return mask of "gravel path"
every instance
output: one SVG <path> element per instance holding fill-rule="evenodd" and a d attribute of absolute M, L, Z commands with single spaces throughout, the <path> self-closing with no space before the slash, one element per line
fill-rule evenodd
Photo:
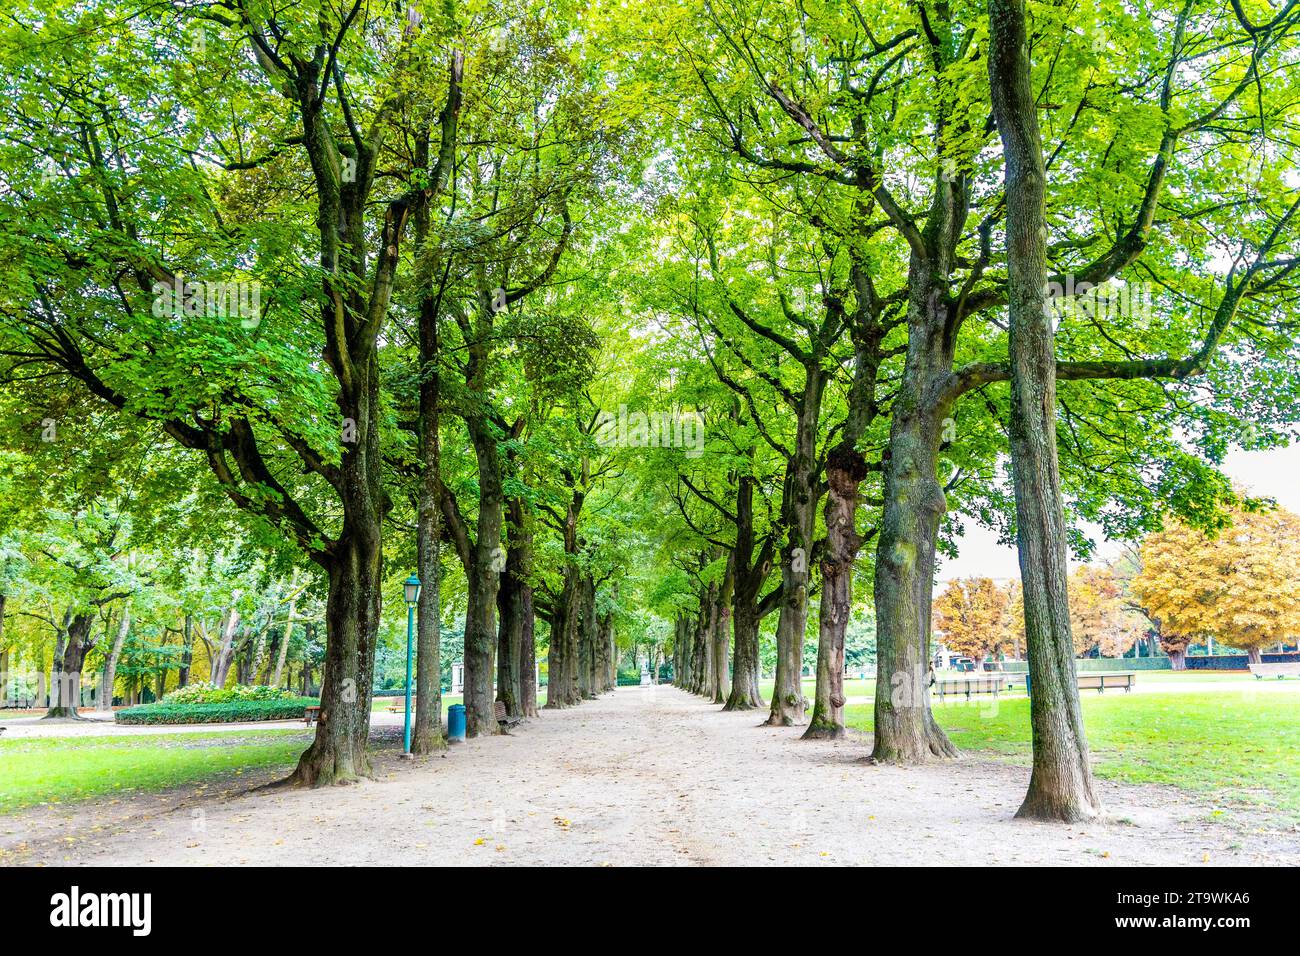
<path fill-rule="evenodd" d="M 759 713 L 730 714 L 672 687 L 624 688 L 571 710 L 550 712 L 504 736 L 453 746 L 446 755 L 401 762 L 389 747 L 376 754 L 376 781 L 320 791 L 246 791 L 251 776 L 116 802 L 109 807 L 48 808 L 0 818 L 0 847 L 9 862 L 85 863 L 94 865 L 371 864 L 739 864 L 1059 864 L 1072 865 L 1193 864 L 1300 865 L 1300 833 L 1271 833 L 1208 822 L 1210 810 L 1171 790 L 1102 784 L 1107 821 L 1083 826 L 1031 824 L 1012 820 L 1027 781 L 1027 770 L 977 758 L 917 768 L 876 767 L 863 761 L 868 749 L 862 738 L 831 742 L 802 742 L 798 730 L 759 727 Z"/>

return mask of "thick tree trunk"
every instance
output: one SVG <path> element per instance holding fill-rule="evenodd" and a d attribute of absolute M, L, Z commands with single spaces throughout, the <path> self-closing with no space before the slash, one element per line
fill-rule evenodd
<path fill-rule="evenodd" d="M 579 627 L 581 587 L 580 571 L 571 557 L 566 563 L 564 582 L 552 622 L 548 668 L 549 678 L 546 708 L 559 709 L 575 705 L 580 701 L 577 688 L 577 632 Z"/>
<path fill-rule="evenodd" d="M 54 668 L 54 685 L 52 689 L 50 706 L 43 718 L 81 719 L 78 710 L 81 693 L 81 674 L 85 656 L 89 648 L 88 639 L 93 618 L 89 612 L 70 614 L 65 632 L 65 639 Z"/>
<path fill-rule="evenodd" d="M 577 662 L 577 689 L 579 701 L 596 697 L 594 687 L 597 628 L 595 618 L 595 584 L 589 573 L 580 577 L 579 624 L 577 630 L 578 641 Z"/>
<path fill-rule="evenodd" d="M 734 652 L 732 678 L 730 694 L 723 709 L 730 711 L 759 709 L 764 705 L 759 688 L 758 658 L 759 650 L 759 623 L 756 611 L 752 605 L 744 606 L 738 601 L 732 615 L 732 624 L 734 631 Z"/>
<path fill-rule="evenodd" d="M 325 659 L 321 677 L 320 713 L 313 745 L 302 755 L 289 783 L 302 786 L 351 783 L 370 774 L 367 745 L 375 648 L 382 598 L 382 550 L 378 515 L 367 523 L 355 518 L 345 518 L 344 531 L 336 543 L 335 555 L 328 568 L 328 592 L 325 617 L 327 629 Z M 304 677 L 309 681 L 308 666 L 304 665 Z"/>
<path fill-rule="evenodd" d="M 608 671 L 606 681 L 606 688 L 611 690 L 616 689 L 617 683 L 617 673 L 619 658 L 616 635 L 611 620 L 611 624 L 609 630 L 609 654 Z"/>
<path fill-rule="evenodd" d="M 735 585 L 735 552 L 729 557 L 726 574 L 713 604 L 713 617 L 711 626 L 713 673 L 710 688 L 710 695 L 714 703 L 725 704 L 729 698 L 731 685 L 729 653 L 732 636 L 732 608 Z"/>
<path fill-rule="evenodd" d="M 614 650 L 613 612 L 607 612 L 599 618 L 599 633 L 598 638 L 600 650 L 600 663 L 598 676 L 599 680 L 598 692 L 603 693 L 612 689 L 614 685 L 614 664 L 613 660 Z"/>
<path fill-rule="evenodd" d="M 674 685 L 683 689 L 689 689 L 692 675 L 691 670 L 691 642 L 692 638 L 689 619 L 686 615 L 679 612 L 675 620 L 674 657 Z"/>
<path fill-rule="evenodd" d="M 874 709 L 874 760 L 892 763 L 921 763 L 933 757 L 956 757 L 957 751 L 932 716 L 929 689 L 930 625 L 936 540 L 946 502 L 936 475 L 942 411 L 925 405 L 925 393 L 933 384 L 932 348 L 914 338 L 925 333 L 914 329 L 909 340 L 908 360 L 894 405 L 888 458 L 884 467 L 884 503 L 877 546 L 874 590 L 877 624 L 878 675 Z M 913 308 L 930 306 L 929 294 L 913 292 Z"/>
<path fill-rule="evenodd" d="M 522 664 L 524 620 L 524 591 L 527 586 L 523 576 L 518 542 L 512 537 L 506 560 L 504 573 L 500 577 L 498 594 L 497 699 L 505 705 L 507 713 L 513 717 L 523 717 Z M 517 535 L 522 522 L 522 504 L 515 499 L 509 503 L 513 535 Z"/>
<path fill-rule="evenodd" d="M 124 606 L 115 637 L 104 665 L 103 682 L 97 709 L 101 711 L 111 711 L 112 703 L 116 676 L 116 670 L 124 643 L 129 633 L 131 622 L 131 610 L 129 604 Z"/>
<path fill-rule="evenodd" d="M 373 349 L 351 366 L 350 387 L 341 388 L 338 400 L 342 417 L 356 424 L 356 443 L 345 451 L 338 473 L 338 489 L 343 508 L 342 529 L 328 556 L 317 558 L 327 574 L 325 657 L 321 674 L 320 713 L 313 745 L 303 754 L 288 782 L 303 786 L 350 783 L 370 774 L 367 747 L 374 662 L 382 602 L 383 564 L 382 530 L 386 501 L 381 485 L 382 465 L 375 411 L 379 406 L 379 367 Z"/>
<path fill-rule="evenodd" d="M 1077 687 L 1067 594 L 1066 542 L 1057 457 L 1055 426 L 1056 395 L 1053 332 L 1044 304 L 1046 273 L 1045 173 L 1031 80 L 1024 0 L 989 0 L 990 37 L 989 70 L 992 99 L 1006 163 L 1006 188 L 1011 377 L 1010 441 L 1027 646 L 1032 683 L 1031 710 L 1033 765 L 1028 792 L 1017 817 L 1075 822 L 1095 816 L 1100 811 L 1092 780 Z"/>
<path fill-rule="evenodd" d="M 433 451 L 425 456 L 424 467 L 433 469 L 422 476 L 418 505 L 417 552 L 417 574 L 421 581 L 416 617 L 416 640 L 415 713 L 411 745 L 412 754 L 425 754 L 445 749 L 446 741 L 442 731 L 441 708 L 441 667 L 440 648 L 441 580 L 440 531 L 437 432 L 436 420 L 432 430 Z M 429 442 L 430 434 L 426 431 L 424 441 Z"/>
<path fill-rule="evenodd" d="M 1262 657 L 1260 647 L 1251 647 L 1247 649 L 1248 664 L 1258 664 L 1262 663 Z"/>
<path fill-rule="evenodd" d="M 822 581 L 816 687 L 813 712 L 804 739 L 836 738 L 844 735 L 843 708 L 846 700 L 843 684 L 846 629 L 852 601 L 852 568 L 861 542 L 855 528 L 858 488 L 866 473 L 864 460 L 853 448 L 840 445 L 828 457 L 827 470 L 829 489 L 824 515 L 827 530 L 826 553 L 821 563 Z"/>
<path fill-rule="evenodd" d="M 520 617 L 522 626 L 520 641 L 520 700 L 521 712 L 524 717 L 539 717 L 535 632 L 535 617 L 533 587 L 525 581 L 520 590 Z"/>
<path fill-rule="evenodd" d="M 701 696 L 708 694 L 714 680 L 713 663 L 714 644 L 711 629 L 716 617 L 714 607 L 717 585 L 712 583 L 702 590 L 694 640 L 696 671 L 691 692 Z"/>
<path fill-rule="evenodd" d="M 464 698 L 467 720 L 467 738 L 498 734 L 500 729 L 495 717 L 494 662 L 497 638 L 496 605 L 499 576 L 505 565 L 505 552 L 502 545 L 503 507 L 500 459 L 496 437 L 487 421 L 477 416 L 467 420 L 478 464 L 479 490 L 479 507 L 475 541 L 470 554 L 470 566 L 467 570 L 468 586 L 467 609 L 465 621 Z"/>
<path fill-rule="evenodd" d="M 495 696 L 493 687 L 496 635 L 496 612 L 497 573 L 492 570 L 493 553 L 491 549 L 500 545 L 489 543 L 495 539 L 482 538 L 474 549 L 468 584 L 467 610 L 465 619 L 464 690 L 468 737 L 497 734 L 499 730 L 494 711 Z"/>
<path fill-rule="evenodd" d="M 759 628 L 761 617 L 759 593 L 771 570 L 772 538 L 768 536 L 756 556 L 753 508 L 754 478 L 747 473 L 738 477 L 735 512 L 736 544 L 733 550 L 734 583 L 732 593 L 733 662 L 731 690 L 723 710 L 748 710 L 763 707 L 763 702 L 759 690 L 758 658 L 759 652 Z"/>
<path fill-rule="evenodd" d="M 543 709 L 561 709 L 567 705 L 564 701 L 563 675 L 564 665 L 564 634 L 567 624 L 564 608 L 565 597 L 563 591 L 558 599 L 550 621 L 547 662 L 548 670 L 547 699 Z"/>
<path fill-rule="evenodd" d="M 564 571 L 563 585 L 552 617 L 548 669 L 549 680 L 546 708 L 559 709 L 575 705 L 581 701 L 578 688 L 579 650 L 579 632 L 581 625 L 582 575 L 578 557 L 579 547 L 578 526 L 585 495 L 585 487 L 588 476 L 587 463 L 584 459 L 580 478 L 570 475 L 571 492 L 563 527 Z"/>
<path fill-rule="evenodd" d="M 523 501 L 513 498 L 509 503 L 510 541 L 504 572 L 500 579 L 498 598 L 499 619 L 497 682 L 497 698 L 506 705 L 507 713 L 513 717 L 536 716 L 535 674 L 533 670 L 534 650 L 531 646 L 533 626 L 532 592 L 528 580 L 531 569 L 531 530 L 527 527 Z"/>
<path fill-rule="evenodd" d="M 719 602 L 715 609 L 716 620 L 712 630 L 714 670 L 711 697 L 714 703 L 725 704 L 729 697 L 731 684 L 729 654 L 731 635 L 731 609 L 727 603 Z"/>
<path fill-rule="evenodd" d="M 782 599 L 776 633 L 777 654 L 775 680 L 768 723 L 775 726 L 801 725 L 805 719 L 805 700 L 802 690 L 803 648 L 807 629 L 808 599 L 817 504 L 820 496 L 816 441 L 826 374 L 819 361 L 807 365 L 804 390 L 797 419 L 794 455 L 788 463 L 783 491 L 782 518 L 788 537 L 782 556 Z"/>

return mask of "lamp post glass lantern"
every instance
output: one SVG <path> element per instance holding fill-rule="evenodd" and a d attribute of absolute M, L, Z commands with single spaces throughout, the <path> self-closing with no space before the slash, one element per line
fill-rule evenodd
<path fill-rule="evenodd" d="M 411 756 L 411 714 L 412 692 L 413 648 L 414 616 L 421 588 L 421 582 L 413 572 L 404 583 L 404 596 L 408 611 L 407 655 L 406 668 L 404 736 L 404 755 Z"/>

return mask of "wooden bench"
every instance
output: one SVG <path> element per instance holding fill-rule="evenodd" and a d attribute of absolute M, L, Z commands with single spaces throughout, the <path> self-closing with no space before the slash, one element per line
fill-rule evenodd
<path fill-rule="evenodd" d="M 1295 676 L 1300 677 L 1300 661 L 1294 662 L 1252 663 L 1248 665 L 1250 670 L 1257 680 L 1267 677 L 1273 677 L 1281 679 L 1287 676 Z"/>
<path fill-rule="evenodd" d="M 1009 686 L 1008 676 L 993 674 L 981 674 L 973 677 L 947 677 L 935 679 L 934 687 L 942 700 L 948 694 L 964 694 L 968 700 L 974 695 L 992 695 L 996 697 Z"/>
<path fill-rule="evenodd" d="M 1135 683 L 1136 672 L 1100 672 L 1096 673 L 1083 673 L 1077 674 L 1077 685 L 1079 689 L 1097 689 L 1100 694 L 1107 688 L 1121 687 L 1130 693 Z"/>
<path fill-rule="evenodd" d="M 306 724 L 310 727 L 313 723 L 313 722 L 319 719 L 320 711 L 321 710 L 320 706 L 306 706 L 304 717 Z"/>
<path fill-rule="evenodd" d="M 503 701 L 497 700 L 494 706 L 494 714 L 497 721 L 500 725 L 508 728 L 517 725 L 523 720 L 520 716 L 512 717 L 508 716 L 507 709 Z"/>
<path fill-rule="evenodd" d="M 391 698 L 388 707 L 388 713 L 403 713 L 405 709 L 405 695 Z M 413 694 L 411 698 L 411 705 L 414 710 L 417 697 Z"/>

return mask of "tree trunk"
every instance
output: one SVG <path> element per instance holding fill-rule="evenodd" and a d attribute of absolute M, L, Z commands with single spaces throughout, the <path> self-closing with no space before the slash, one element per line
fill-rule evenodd
<path fill-rule="evenodd" d="M 599 630 L 598 641 L 601 649 L 600 660 L 598 693 L 604 693 L 611 690 L 614 685 L 613 677 L 614 671 L 614 646 L 613 615 L 612 611 L 608 611 L 599 618 Z"/>
<path fill-rule="evenodd" d="M 188 683 L 192 666 L 193 644 L 193 622 L 192 615 L 187 612 L 184 616 L 182 636 L 183 642 L 183 650 L 180 665 L 178 669 L 178 687 L 185 687 Z"/>
<path fill-rule="evenodd" d="M 520 617 L 522 625 L 520 641 L 520 702 L 522 717 L 539 717 L 535 627 L 536 619 L 532 585 L 524 581 L 520 591 Z"/>
<path fill-rule="evenodd" d="M 1077 687 L 1067 594 L 1066 541 L 1060 490 L 1055 427 L 1056 394 L 1053 331 L 1044 304 L 1046 272 L 1045 171 L 1030 74 L 1024 0 L 989 0 L 990 37 L 989 70 L 993 106 L 1005 154 L 1011 375 L 1010 441 L 1027 646 L 1032 683 L 1031 710 L 1033 765 L 1028 792 L 1017 817 L 1072 822 L 1095 816 L 1100 808 L 1093 786 Z"/>
<path fill-rule="evenodd" d="M 566 706 L 563 683 L 565 635 L 567 620 L 565 610 L 566 594 L 569 584 L 569 576 L 566 568 L 565 581 L 560 595 L 557 599 L 550 623 L 547 661 L 548 667 L 548 691 L 545 709 L 561 709 Z"/>
<path fill-rule="evenodd" d="M 56 663 L 50 706 L 44 718 L 81 719 L 78 710 L 80 703 L 81 673 L 85 655 L 89 648 L 88 639 L 93 618 L 88 611 L 71 615 L 68 619 L 63 646 Z"/>
<path fill-rule="evenodd" d="M 470 565 L 467 569 L 468 591 L 465 623 L 464 686 L 464 702 L 467 720 L 467 738 L 500 733 L 494 710 L 494 661 L 497 637 L 496 603 L 500 572 L 504 569 L 505 553 L 502 546 L 503 506 L 500 459 L 496 437 L 487 420 L 471 415 L 467 421 L 478 464 L 479 488 L 479 507 L 475 540 L 470 553 Z"/>
<path fill-rule="evenodd" d="M 1248 663 L 1253 664 L 1258 664 L 1262 663 L 1262 657 L 1260 648 L 1258 646 L 1247 648 Z"/>
<path fill-rule="evenodd" d="M 497 600 L 499 613 L 497 655 L 497 699 L 505 704 L 507 713 L 512 717 L 524 717 L 522 678 L 522 667 L 526 579 L 525 562 L 519 538 L 523 531 L 524 516 L 522 502 L 516 498 L 509 502 L 511 531 L 504 572 L 500 578 Z"/>
<path fill-rule="evenodd" d="M 464 632 L 464 702 L 467 720 L 467 738 L 499 733 L 494 710 L 494 662 L 496 638 L 496 613 L 497 573 L 492 570 L 493 555 L 491 538 L 484 538 L 474 547 L 468 583 L 467 607 Z"/>
<path fill-rule="evenodd" d="M 683 613 L 679 613 L 676 620 L 676 635 L 675 642 L 680 645 L 681 651 L 679 665 L 675 663 L 674 681 L 675 685 L 685 690 L 689 690 L 693 677 L 692 641 L 693 637 L 689 617 Z"/>
<path fill-rule="evenodd" d="M 417 557 L 417 574 L 422 584 L 416 610 L 416 641 L 415 712 L 411 744 L 411 753 L 426 754 L 446 748 L 446 740 L 442 732 L 441 701 L 440 615 L 441 611 L 441 530 L 439 510 L 439 457 L 436 416 L 432 427 L 426 426 L 422 438 L 424 454 L 422 479 L 418 498 Z M 421 414 L 430 414 L 425 408 Z"/>
<path fill-rule="evenodd" d="M 935 381 L 933 346 L 922 340 L 928 310 L 935 307 L 929 292 L 914 292 L 910 310 L 921 315 L 910 332 L 907 362 L 894 404 L 887 460 L 884 464 L 884 503 L 877 546 L 874 593 L 877 621 L 878 674 L 874 710 L 874 761 L 907 764 L 923 762 L 934 756 L 955 758 L 957 751 L 933 719 L 929 693 L 930 627 L 935 549 L 939 525 L 947 503 L 936 475 L 942 409 L 928 408 L 924 397 Z"/>
<path fill-rule="evenodd" d="M 711 584 L 702 590 L 694 640 L 696 667 L 695 679 L 692 688 L 692 692 L 702 696 L 708 693 L 713 681 L 713 657 L 714 645 L 711 628 L 716 618 L 713 608 L 717 585 Z"/>
<path fill-rule="evenodd" d="M 760 709 L 764 703 L 760 695 L 758 667 L 759 643 L 759 623 L 756 610 L 751 606 L 744 606 L 738 601 L 732 613 L 732 624 L 734 631 L 734 650 L 731 691 L 723 709 L 729 711 Z"/>
<path fill-rule="evenodd" d="M 732 605 L 735 587 L 735 555 L 734 550 L 728 559 L 726 574 L 713 604 L 713 618 L 711 629 L 714 670 L 710 691 L 710 695 L 714 703 L 725 704 L 729 698 L 731 684 L 730 680 L 729 657 L 731 638 Z"/>
<path fill-rule="evenodd" d="M 321 673 L 320 713 L 312 746 L 302 755 L 289 783 L 306 786 L 353 782 L 370 774 L 367 747 L 375 654 L 382 603 L 383 565 L 382 532 L 386 501 L 381 482 L 383 463 L 380 453 L 377 419 L 379 378 L 378 362 L 372 347 L 352 363 L 349 383 L 340 388 L 338 400 L 343 418 L 355 422 L 356 443 L 345 450 L 338 472 L 337 482 L 343 513 L 342 528 L 327 557 L 316 558 L 327 574 L 325 657 Z"/>
<path fill-rule="evenodd" d="M 594 686 L 597 628 L 595 619 L 595 583 L 588 572 L 580 578 L 579 623 L 578 630 L 577 679 L 579 700 L 593 699 L 596 695 Z"/>
<path fill-rule="evenodd" d="M 846 629 L 852 601 L 852 568 L 861 541 L 855 529 L 855 520 L 859 485 L 866 473 L 864 459 L 854 448 L 840 445 L 828 457 L 827 472 L 829 491 L 824 512 L 827 531 L 826 553 L 821 563 L 822 579 L 816 690 L 813 713 L 803 739 L 839 738 L 845 734 L 843 708 L 846 700 L 843 683 Z"/>
<path fill-rule="evenodd" d="M 444 190 L 455 155 L 464 54 L 454 50 L 449 63 L 448 94 L 439 118 L 439 146 L 428 187 L 415 201 L 413 213 L 419 261 L 416 281 L 421 293 L 418 312 L 420 369 L 419 408 L 420 485 L 417 495 L 417 574 L 422 584 L 417 606 L 416 710 L 411 745 L 412 753 L 426 754 L 446 747 L 441 718 L 440 601 L 441 580 L 440 461 L 440 312 L 443 289 L 434 287 L 436 257 L 428 245 L 433 199 Z M 418 136 L 415 160 L 419 169 L 429 168 L 431 156 L 429 130 Z"/>
<path fill-rule="evenodd" d="M 617 640 L 611 621 L 609 636 L 609 648 L 610 656 L 608 673 L 607 678 L 607 688 L 612 690 L 617 688 L 617 674 L 619 659 Z"/>
<path fill-rule="evenodd" d="M 101 711 L 111 711 L 116 675 L 116 670 L 124 643 L 129 633 L 131 621 L 131 610 L 128 603 L 123 609 L 117 632 L 105 662 L 102 688 L 97 709 Z"/>
<path fill-rule="evenodd" d="M 805 719 L 805 701 L 802 690 L 803 647 L 806 634 L 808 610 L 808 592 L 817 503 L 820 495 L 816 440 L 826 373 L 818 361 L 808 365 L 797 421 L 794 455 L 787 465 L 781 514 L 788 535 L 787 546 L 782 555 L 782 597 L 776 634 L 777 654 L 775 679 L 768 724 L 776 726 L 801 725 Z"/>
<path fill-rule="evenodd" d="M 367 746 L 375 648 L 382 601 L 382 552 L 380 523 L 377 510 L 369 522 L 355 516 L 345 516 L 343 533 L 335 544 L 335 555 L 328 568 L 328 591 L 325 616 L 327 628 L 325 658 L 321 676 L 320 712 L 313 744 L 302 756 L 288 782 L 302 786 L 351 783 L 370 774 Z M 309 666 L 304 662 L 305 684 L 310 682 Z"/>
<path fill-rule="evenodd" d="M 292 572 L 290 584 L 291 597 L 285 626 L 281 638 L 270 686 L 279 687 L 283 673 L 293 628 L 298 596 L 298 572 L 296 568 Z"/>
<path fill-rule="evenodd" d="M 224 687 L 235 652 L 234 634 L 240 620 L 239 611 L 232 605 L 223 623 L 219 646 L 210 663 L 210 673 L 209 682 L 216 687 Z M 233 600 L 238 600 L 240 594 L 236 592 L 233 596 Z"/>
<path fill-rule="evenodd" d="M 770 574 L 773 543 L 769 534 L 756 556 L 753 505 L 755 481 L 750 473 L 738 476 L 735 509 L 736 543 L 733 553 L 734 581 L 732 592 L 733 663 L 731 690 L 723 709 L 731 711 L 762 708 L 763 703 L 759 690 L 758 658 L 759 654 L 759 629 L 761 618 L 759 592 Z"/>
<path fill-rule="evenodd" d="M 556 606 L 552 622 L 548 668 L 549 678 L 546 709 L 560 709 L 575 705 L 579 702 L 576 677 L 576 634 L 580 621 L 580 573 L 574 557 L 570 555 L 566 559 L 563 584 Z"/>

